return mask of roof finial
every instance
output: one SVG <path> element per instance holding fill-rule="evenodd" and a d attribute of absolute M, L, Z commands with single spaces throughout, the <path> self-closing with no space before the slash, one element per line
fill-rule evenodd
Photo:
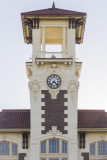
<path fill-rule="evenodd" d="M 55 3 L 53 2 L 52 8 L 54 9 L 55 7 Z"/>

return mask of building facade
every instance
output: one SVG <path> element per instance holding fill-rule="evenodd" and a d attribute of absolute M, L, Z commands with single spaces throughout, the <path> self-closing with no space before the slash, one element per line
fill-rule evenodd
<path fill-rule="evenodd" d="M 75 44 L 82 44 L 83 42 L 84 31 L 86 19 L 86 13 L 71 11 L 55 8 L 55 4 L 53 2 L 52 8 L 47 9 L 21 13 L 22 22 L 24 38 L 25 43 L 32 44 L 32 62 L 26 62 L 26 70 L 29 81 L 30 105 L 31 103 L 30 110 L 3 110 L 0 114 L 0 159 L 3 160 L 90 160 L 107 160 L 107 113 L 102 110 L 77 110 L 78 98 L 79 79 L 81 72 L 82 62 L 76 62 L 75 55 Z M 46 52 L 46 45 L 60 45 L 63 50 L 60 52 Z"/>

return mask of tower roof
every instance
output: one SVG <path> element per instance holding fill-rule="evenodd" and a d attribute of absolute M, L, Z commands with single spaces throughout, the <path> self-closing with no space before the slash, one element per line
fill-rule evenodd
<path fill-rule="evenodd" d="M 69 26 L 70 27 L 71 27 L 70 24 L 72 20 L 74 24 L 73 28 L 74 26 L 76 29 L 76 43 L 78 44 L 82 44 L 83 40 L 85 26 L 86 18 L 86 13 L 82 12 L 80 12 L 68 10 L 57 8 L 56 9 L 55 4 L 53 1 L 52 8 L 45 9 L 32 11 L 26 12 L 21 13 L 22 23 L 23 28 L 24 38 L 25 43 L 30 44 L 28 43 L 32 43 L 32 29 L 35 22 L 37 26 L 35 27 L 39 28 L 39 22 L 42 20 L 68 20 Z"/>
<path fill-rule="evenodd" d="M 9 128 L 13 129 L 17 128 L 16 129 L 20 128 L 18 129 L 24 128 L 22 129 L 26 128 L 30 129 L 30 111 L 29 109 L 27 110 L 2 110 L 2 112 L 0 112 L 0 129 L 9 129 Z M 93 128 L 93 129 L 97 128 L 101 129 L 102 128 L 106 128 L 107 130 L 107 112 L 106 112 L 103 110 L 78 110 L 78 128 Z"/>
<path fill-rule="evenodd" d="M 86 13 L 82 12 L 79 12 L 68 10 L 56 8 L 55 7 L 54 1 L 52 7 L 52 8 L 45 9 L 32 11 L 28 12 L 25 12 L 21 13 L 21 15 L 26 16 L 26 15 L 29 16 L 39 16 L 37 17 L 42 16 L 69 16 L 67 17 L 71 16 L 69 17 L 74 16 L 86 16 Z"/>

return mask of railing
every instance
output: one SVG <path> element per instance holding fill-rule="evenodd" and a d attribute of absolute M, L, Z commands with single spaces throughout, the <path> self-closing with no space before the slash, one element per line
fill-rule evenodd
<path fill-rule="evenodd" d="M 53 57 L 57 58 L 61 58 L 62 56 L 62 52 L 46 52 L 46 58 L 55 58 Z"/>

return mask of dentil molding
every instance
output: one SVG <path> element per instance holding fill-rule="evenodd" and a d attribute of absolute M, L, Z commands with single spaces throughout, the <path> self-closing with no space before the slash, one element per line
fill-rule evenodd
<path fill-rule="evenodd" d="M 35 101 L 36 101 L 38 96 L 39 96 L 40 86 L 37 80 L 33 80 L 35 81 L 29 82 L 29 89 Z"/>
<path fill-rule="evenodd" d="M 67 88 L 68 88 L 68 92 L 70 97 L 72 100 L 73 102 L 74 99 L 78 94 L 79 82 L 75 80 L 70 80 L 69 84 Z"/>

